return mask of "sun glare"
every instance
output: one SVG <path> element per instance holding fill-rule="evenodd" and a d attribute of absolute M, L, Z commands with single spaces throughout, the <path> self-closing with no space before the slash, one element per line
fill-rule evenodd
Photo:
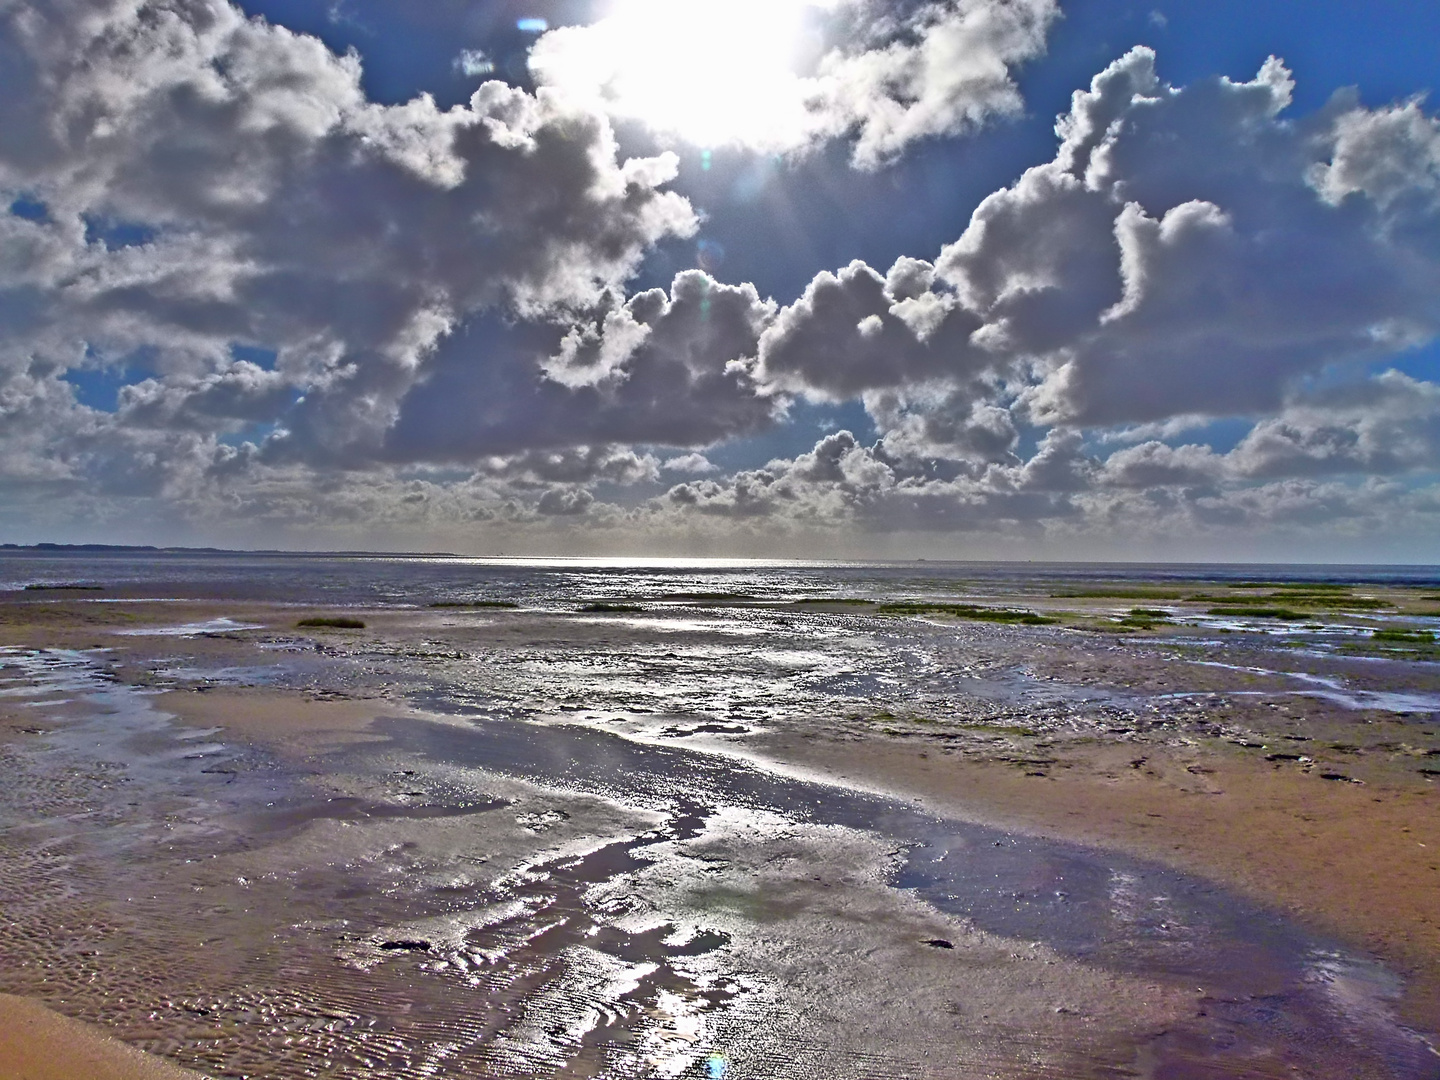
<path fill-rule="evenodd" d="M 567 38 L 553 35 L 536 50 L 531 63 L 545 82 L 602 95 L 612 112 L 699 146 L 741 145 L 756 149 L 779 149 L 802 142 L 807 118 L 805 107 L 806 81 L 795 70 L 806 49 L 806 12 L 831 5 L 813 0 L 617 0 L 602 20 Z"/>

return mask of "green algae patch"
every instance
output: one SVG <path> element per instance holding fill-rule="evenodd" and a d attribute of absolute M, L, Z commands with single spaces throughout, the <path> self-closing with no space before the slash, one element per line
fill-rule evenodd
<path fill-rule="evenodd" d="M 1060 622 L 1055 618 L 1041 615 L 1032 611 L 1023 610 L 988 608 L 975 605 L 917 602 L 896 602 L 877 605 L 876 613 L 890 615 L 943 615 L 962 619 L 1009 624 L 1030 625 L 1050 625 Z"/>
<path fill-rule="evenodd" d="M 1118 625 L 1131 629 L 1146 630 L 1154 629 L 1158 625 L 1171 625 L 1170 612 L 1163 610 L 1137 607 L 1131 609 L 1129 613 L 1118 620 Z"/>
<path fill-rule="evenodd" d="M 1207 614 L 1214 616 L 1258 618 L 1269 618 L 1290 621 L 1302 621 L 1310 618 L 1310 615 L 1285 608 L 1274 607 L 1221 606 L 1209 609 Z"/>
<path fill-rule="evenodd" d="M 1376 641 L 1406 644 L 1434 644 L 1436 640 L 1435 633 L 1424 630 L 1385 629 L 1377 629 L 1372 634 L 1372 640 Z"/>
<path fill-rule="evenodd" d="M 1349 584 L 1316 582 L 1274 582 L 1251 581 L 1232 583 L 1228 587 L 1234 589 L 1265 589 L 1295 593 L 1347 593 L 1355 587 Z"/>
<path fill-rule="evenodd" d="M 1394 602 L 1370 596 L 1356 596 L 1351 593 L 1352 586 L 1330 586 L 1255 582 L 1230 585 L 1230 594 L 1198 593 L 1187 595 L 1184 599 L 1190 602 L 1205 602 L 1233 606 L 1255 607 L 1270 606 L 1290 608 L 1299 607 L 1329 610 L 1345 610 L 1358 611 L 1388 609 L 1395 607 Z M 1255 595 L 1248 590 L 1271 589 L 1269 595 Z"/>
<path fill-rule="evenodd" d="M 1380 628 L 1373 631 L 1369 638 L 1344 644 L 1339 649 L 1343 654 L 1374 657 L 1381 656 L 1389 659 L 1433 662 L 1440 661 L 1440 639 L 1434 632 L 1422 629 Z"/>
<path fill-rule="evenodd" d="M 313 617 L 300 620 L 297 624 L 297 628 L 365 629 L 366 623 L 362 620 L 346 617 Z"/>
<path fill-rule="evenodd" d="M 1286 593 L 1255 599 L 1260 600 L 1279 601 L 1289 605 L 1338 610 L 1375 610 L 1395 607 L 1392 602 L 1373 597 L 1353 596 L 1346 594 L 1299 594 Z"/>

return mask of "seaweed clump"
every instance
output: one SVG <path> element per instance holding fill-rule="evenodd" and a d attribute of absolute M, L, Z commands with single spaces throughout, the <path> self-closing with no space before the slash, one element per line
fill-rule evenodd
<path fill-rule="evenodd" d="M 645 610 L 640 606 L 631 604 L 601 601 L 583 604 L 578 610 L 583 613 L 636 613 Z"/>
<path fill-rule="evenodd" d="M 297 624 L 298 628 L 363 629 L 367 626 L 364 621 L 348 617 L 312 617 L 300 620 Z"/>

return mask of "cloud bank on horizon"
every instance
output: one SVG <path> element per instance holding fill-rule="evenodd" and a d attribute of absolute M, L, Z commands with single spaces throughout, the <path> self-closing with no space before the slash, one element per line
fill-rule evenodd
<path fill-rule="evenodd" d="M 965 227 L 883 263 L 811 264 L 787 250 L 796 289 L 771 297 L 706 256 L 709 209 L 681 165 L 716 154 L 765 166 L 764 183 L 808 200 L 817 174 L 839 187 L 902 173 L 908 157 L 984 152 L 986 134 L 1030 122 L 1024 74 L 1043 70 L 1066 15 L 1050 0 L 848 0 L 671 4 L 622 0 L 531 38 L 526 68 L 496 79 L 482 42 L 455 48 L 477 85 L 452 106 L 423 93 L 387 103 L 366 90 L 364 57 L 219 0 L 12 0 L 0 6 L 0 496 L 9 540 L 99 539 L 516 549 L 977 554 L 1172 550 L 1190 555 L 1361 553 L 1385 538 L 1410 537 L 1396 552 L 1433 557 L 1440 510 L 1440 270 L 1440 122 L 1419 95 L 1381 103 L 1341 89 L 1318 109 L 1296 109 L 1297 76 L 1273 55 L 1250 77 L 1165 81 L 1156 49 L 1138 45 L 1098 66 L 1055 124 L 1049 154 L 974 204 Z M 665 253 L 693 250 L 694 265 L 652 285 Z M 776 202 L 755 201 L 753 230 L 726 243 L 755 242 Z M 804 426 L 816 411 L 849 420 L 830 432 Z M 899 183 L 875 215 L 895 212 L 913 196 Z"/>

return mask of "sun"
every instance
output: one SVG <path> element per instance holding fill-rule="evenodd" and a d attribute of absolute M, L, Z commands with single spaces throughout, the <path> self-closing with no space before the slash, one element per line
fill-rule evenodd
<path fill-rule="evenodd" d="M 613 116 L 639 121 L 654 131 L 703 147 L 742 146 L 758 150 L 779 150 L 803 143 L 810 117 L 806 107 L 809 81 L 796 71 L 807 47 L 809 18 L 814 10 L 833 6 L 832 0 L 616 0 L 600 22 L 550 33 L 540 40 L 531 56 L 531 68 L 542 83 L 600 97 Z"/>

